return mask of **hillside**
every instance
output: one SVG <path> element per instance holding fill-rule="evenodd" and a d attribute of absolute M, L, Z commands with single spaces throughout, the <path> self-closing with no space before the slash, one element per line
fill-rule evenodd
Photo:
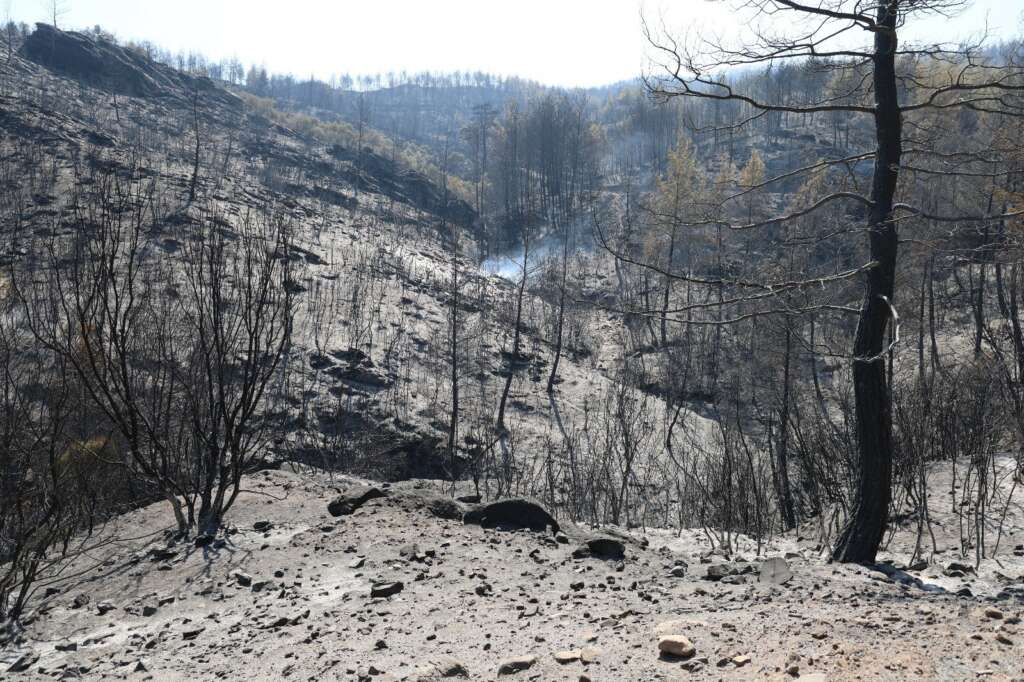
<path fill-rule="evenodd" d="M 6 251 L 27 265 L 41 261 L 55 221 L 57 234 L 72 235 L 71 198 L 83 173 L 112 177 L 126 174 L 156 185 L 166 212 L 149 236 L 160 258 L 177 258 L 188 226 L 210 224 L 231 234 L 248 212 L 268 207 L 281 211 L 292 226 L 297 305 L 294 328 L 295 358 L 285 380 L 296 385 L 303 398 L 288 397 L 278 417 L 277 455 L 317 461 L 328 453 L 347 467 L 388 478 L 416 475 L 446 476 L 446 462 L 435 451 L 446 433 L 444 405 L 435 401 L 444 360 L 451 258 L 445 245 L 455 233 L 467 244 L 467 255 L 457 260 L 466 326 L 474 329 L 474 347 L 466 370 L 483 396 L 500 391 L 502 358 L 499 346 L 507 333 L 499 314 L 512 297 L 509 282 L 480 273 L 472 262 L 473 208 L 451 196 L 445 201 L 442 191 L 423 176 L 371 151 L 328 146 L 265 119 L 209 80 L 185 75 L 112 44 L 58 32 L 41 24 L 21 53 L 3 67 L 6 82 L 15 84 L 4 98 L 5 163 L 11 174 L 45 159 L 53 173 L 17 190 L 23 222 Z M 567 358 L 562 366 L 570 411 L 576 395 L 593 394 L 605 380 Z M 513 397 L 513 410 L 531 425 L 530 438 L 550 429 L 546 396 Z M 187 198 L 194 162 L 194 118 L 199 120 L 199 171 L 194 201 Z M 534 372 L 542 372 L 546 360 L 537 356 Z"/>

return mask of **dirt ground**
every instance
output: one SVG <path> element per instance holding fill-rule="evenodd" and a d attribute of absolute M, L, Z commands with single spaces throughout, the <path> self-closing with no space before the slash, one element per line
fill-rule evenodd
<path fill-rule="evenodd" d="M 398 483 L 346 516 L 331 516 L 327 503 L 356 481 L 287 469 L 261 472 L 247 480 L 224 538 L 206 547 L 166 540 L 167 509 L 159 504 L 128 514 L 106 529 L 60 580 L 42 586 L 21 644 L 2 652 L 4 679 L 255 680 L 405 680 L 517 678 L 535 680 L 811 679 L 816 680 L 875 679 L 996 680 L 1024 679 L 1020 640 L 1021 560 L 1012 553 L 1019 530 L 1016 508 L 1007 516 L 1006 554 L 960 576 L 947 566 L 960 555 L 942 547 L 930 566 L 904 571 L 898 560 L 913 547 L 911 530 L 900 530 L 890 545 L 892 564 L 872 568 L 826 563 L 813 543 L 788 536 L 773 540 L 758 557 L 752 540 L 740 538 L 733 556 L 712 550 L 709 534 L 699 530 L 634 532 L 624 536 L 624 559 L 574 558 L 573 552 L 593 531 L 562 522 L 565 534 L 479 527 L 451 517 L 455 503 L 440 503 L 430 482 Z M 659 637 L 684 636 L 696 651 L 685 659 L 659 654 Z M 762 561 L 770 556 L 782 558 L 792 575 L 762 583 Z M 372 586 L 400 580 L 401 590 L 389 596 L 371 597 Z M 133 539 L 105 543 L 106 535 Z M 948 482 L 939 470 L 936 485 Z M 936 520 L 947 523 L 937 505 Z"/>

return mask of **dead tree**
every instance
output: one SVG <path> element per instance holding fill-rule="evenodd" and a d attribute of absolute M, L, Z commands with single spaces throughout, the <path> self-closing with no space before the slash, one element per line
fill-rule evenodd
<path fill-rule="evenodd" d="M 998 116 L 1015 116 L 1024 113 L 1018 96 L 1024 92 L 1018 61 L 995 65 L 985 58 L 981 44 L 951 47 L 942 45 L 901 46 L 897 37 L 905 22 L 918 14 L 951 14 L 966 4 L 961 0 L 885 0 L 867 6 L 857 0 L 827 0 L 811 3 L 794 0 L 748 0 L 737 8 L 749 13 L 753 34 L 736 47 L 701 38 L 695 45 L 681 44 L 670 36 L 644 31 L 661 60 L 664 73 L 645 77 L 649 91 L 663 98 L 683 97 L 715 105 L 739 105 L 746 115 L 734 128 L 781 115 L 831 115 L 871 118 L 874 130 L 874 149 L 854 157 L 874 160 L 870 194 L 843 190 L 824 195 L 803 210 L 760 220 L 726 224 L 732 229 L 751 230 L 780 224 L 838 202 L 859 205 L 864 213 L 869 255 L 863 265 L 829 277 L 813 278 L 820 286 L 861 275 L 865 281 L 851 353 L 858 450 L 859 476 L 852 515 L 832 551 L 835 560 L 873 562 L 886 526 L 891 493 L 893 451 L 890 400 L 885 363 L 888 325 L 896 319 L 894 288 L 897 273 L 898 223 L 916 217 L 938 222 L 990 221 L 999 218 L 980 211 L 973 215 L 936 215 L 912 204 L 896 201 L 897 183 L 910 155 L 919 169 L 936 160 L 927 147 L 910 145 L 904 123 L 906 117 L 971 110 Z M 836 92 L 766 93 L 735 86 L 721 74 L 724 70 L 777 65 L 793 62 L 828 71 L 840 86 Z M 772 299 L 783 293 L 806 288 L 808 280 L 779 282 L 730 280 L 725 283 L 738 292 L 733 303 Z M 759 31 L 757 22 L 766 17 L 788 27 L 788 32 Z M 858 35 L 871 36 L 872 44 L 861 48 L 848 47 Z M 849 157 L 824 161 L 828 166 L 851 162 Z M 931 171 L 956 174 L 958 169 L 935 168 Z M 767 179 L 761 187 L 781 180 L 781 176 Z M 802 171 L 822 167 L 816 163 Z"/>
<path fill-rule="evenodd" d="M 292 301 L 289 261 L 290 230 L 284 219 L 269 211 L 245 214 L 229 236 L 213 219 L 187 227 L 183 260 L 153 258 L 154 187 L 137 173 L 125 178 L 113 173 L 100 177 L 95 188 L 83 190 L 64 219 L 77 226 L 75 237 L 53 237 L 47 269 L 19 293 L 21 308 L 38 343 L 62 361 L 78 380 L 86 397 L 112 426 L 120 444 L 121 464 L 170 504 L 179 531 L 214 532 L 237 496 L 242 475 L 249 471 L 263 444 L 266 392 L 290 338 Z"/>

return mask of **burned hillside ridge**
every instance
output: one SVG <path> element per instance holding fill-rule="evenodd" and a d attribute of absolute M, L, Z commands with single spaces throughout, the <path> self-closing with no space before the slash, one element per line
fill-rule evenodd
<path fill-rule="evenodd" d="M 226 238 L 229 250 L 238 244 L 238 222 L 265 206 L 293 224 L 289 257 L 296 274 L 288 285 L 298 301 L 308 288 L 332 287 L 352 257 L 379 249 L 378 240 L 391 241 L 391 230 L 377 230 L 384 220 L 415 232 L 431 249 L 453 231 L 472 229 L 477 217 L 465 202 L 449 194 L 446 210 L 442 206 L 445 193 L 424 176 L 367 149 L 360 153 L 336 144 L 328 147 L 247 110 L 243 101 L 209 79 L 182 73 L 105 39 L 40 25 L 4 66 L 8 80 L 34 86 L 14 89 L 0 115 L 8 165 L 30 162 L 34 154 L 48 157 L 55 172 L 25 197 L 19 230 L 7 234 L 13 241 L 3 260 L 10 265 L 45 261 L 46 247 L 39 241 L 92 233 L 94 217 L 78 215 L 82 199 L 114 187 L 137 194 L 116 198 L 123 209 L 160 196 L 144 239 L 153 243 L 146 256 L 180 265 L 189 236 L 199 229 L 212 229 Z M 298 370 L 330 383 L 322 388 L 327 401 L 344 400 L 348 408 L 315 414 L 311 421 L 297 417 L 294 405 L 274 410 L 275 425 L 286 438 L 299 429 L 315 428 L 326 439 L 348 437 L 357 431 L 366 455 L 352 469 L 392 479 L 420 476 L 448 477 L 451 467 L 437 455 L 438 435 L 421 420 L 396 421 L 375 406 L 375 396 L 395 390 L 395 368 L 381 366 L 379 354 L 345 344 L 307 353 L 300 328 L 297 348 Z M 256 466 L 276 465 L 287 457 L 325 463 L 321 450 L 290 442 L 286 448 L 269 447 Z M 195 202 L 173 197 L 197 175 L 193 150 L 197 137 L 201 147 Z M 392 273 L 372 273 L 405 279 L 404 284 L 432 294 L 399 269 Z M 51 108 L 40 92 L 59 104 Z M 143 193 L 145 187 L 156 187 L 156 195 Z"/>
<path fill-rule="evenodd" d="M 159 63 L 134 50 L 120 46 L 102 37 L 58 29 L 47 23 L 37 23 L 34 30 L 23 43 L 22 50 L 27 58 L 59 73 L 113 93 L 135 97 L 166 97 L 188 100 L 195 96 L 208 97 L 233 108 L 241 108 L 241 101 L 208 78 L 185 73 Z"/>
<path fill-rule="evenodd" d="M 136 49 L 120 46 L 101 36 L 61 30 L 39 22 L 20 48 L 25 57 L 58 73 L 90 86 L 106 90 L 112 93 L 141 98 L 165 98 L 179 101 L 179 106 L 191 106 L 194 102 L 205 111 L 212 106 L 230 108 L 230 112 L 216 112 L 221 116 L 243 116 L 244 103 L 226 88 L 207 77 L 186 73 L 151 59 Z M 330 157 L 346 163 L 340 179 L 361 191 L 384 195 L 393 200 L 410 205 L 460 228 L 473 229 L 478 217 L 470 205 L 453 194 L 444 192 L 423 175 L 369 149 L 354 150 L 336 144 L 327 149 Z M 342 195 L 330 187 L 307 187 L 292 185 L 288 190 L 351 208 L 354 197 Z M 272 156 L 273 150 L 261 149 L 258 141 L 248 147 L 254 153 L 268 152 Z M 293 157 L 288 161 L 301 164 L 303 159 Z M 331 169 L 320 169 L 326 175 L 331 175 Z"/>

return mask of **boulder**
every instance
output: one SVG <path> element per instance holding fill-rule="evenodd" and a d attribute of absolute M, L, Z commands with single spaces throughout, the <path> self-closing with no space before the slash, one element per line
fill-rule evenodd
<path fill-rule="evenodd" d="M 328 512 L 334 517 L 349 515 L 370 500 L 382 497 L 386 495 L 383 491 L 375 487 L 358 485 L 348 489 L 331 501 L 328 505 Z"/>
<path fill-rule="evenodd" d="M 658 649 L 662 654 L 681 658 L 688 658 L 692 656 L 696 653 L 695 647 L 689 639 L 682 635 L 664 635 L 659 638 L 658 643 Z"/>
<path fill-rule="evenodd" d="M 399 593 L 404 589 L 404 584 L 399 581 L 383 582 L 375 583 L 371 586 L 371 590 L 370 594 L 371 598 L 386 598 Z"/>
<path fill-rule="evenodd" d="M 520 656 L 502 661 L 499 665 L 497 672 L 499 676 L 514 674 L 521 671 L 529 669 L 536 663 L 538 657 L 530 655 L 525 656 Z"/>
<path fill-rule="evenodd" d="M 625 554 L 625 548 L 623 543 L 619 540 L 610 537 L 602 536 L 596 536 L 588 539 L 579 547 L 573 551 L 573 558 L 585 558 L 592 557 L 601 559 L 618 560 L 624 558 Z"/>
<path fill-rule="evenodd" d="M 793 574 L 787 562 L 781 558 L 771 558 L 761 563 L 758 578 L 758 582 L 777 585 L 783 585 L 793 578 Z"/>
<path fill-rule="evenodd" d="M 718 581 L 727 576 L 735 573 L 735 569 L 731 563 L 715 563 L 707 565 L 706 574 L 706 579 L 714 581 Z"/>
<path fill-rule="evenodd" d="M 478 524 L 484 527 L 492 527 L 500 525 L 505 525 L 526 528 L 536 531 L 543 531 L 549 528 L 555 533 L 561 529 L 552 515 L 538 503 L 524 498 L 511 498 L 482 505 L 465 513 L 462 520 L 467 524 Z"/>

